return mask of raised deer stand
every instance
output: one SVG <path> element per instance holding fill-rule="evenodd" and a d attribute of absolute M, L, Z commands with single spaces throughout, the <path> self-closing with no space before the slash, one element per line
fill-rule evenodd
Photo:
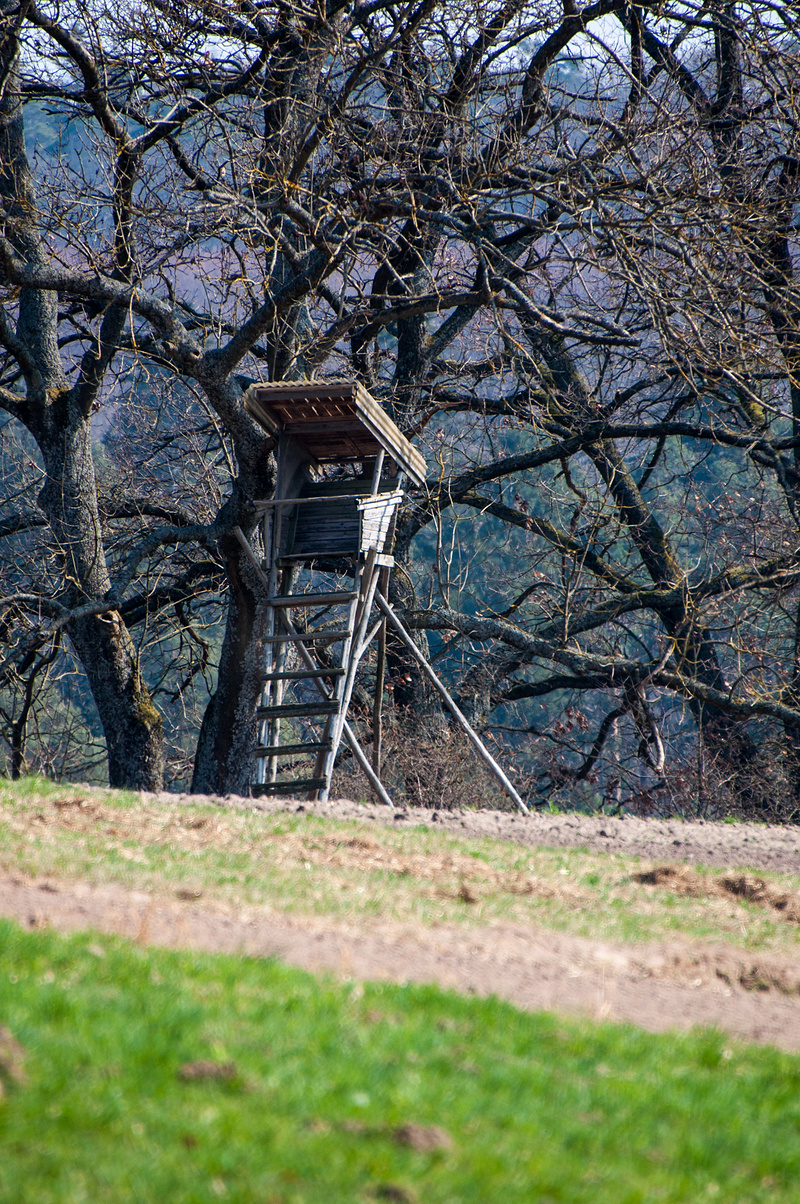
<path fill-rule="evenodd" d="M 257 795 L 300 794 L 326 802 L 339 744 L 344 736 L 381 801 L 392 804 L 379 779 L 379 764 L 371 764 L 346 718 L 358 667 L 373 638 L 383 631 L 387 616 L 406 638 L 416 656 L 421 655 L 385 601 L 391 569 L 395 519 L 406 479 L 424 485 L 426 462 L 358 382 L 305 382 L 250 386 L 246 400 L 249 411 L 274 438 L 278 472 L 274 498 L 254 502 L 263 517 L 264 562 L 260 562 L 247 538 L 237 528 L 237 537 L 257 569 L 268 596 L 265 676 L 259 714 L 259 737 L 253 793 Z M 523 811 L 525 805 L 426 663 L 424 668 L 471 739 Z M 380 612 L 372 616 L 380 578 Z M 325 479 L 325 465 L 339 471 Z M 352 476 L 352 465 L 358 465 L 359 477 Z M 339 657 L 329 656 L 338 645 Z"/>

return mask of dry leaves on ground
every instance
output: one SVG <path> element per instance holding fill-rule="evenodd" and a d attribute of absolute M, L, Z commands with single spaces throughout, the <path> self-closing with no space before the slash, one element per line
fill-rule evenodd
<path fill-rule="evenodd" d="M 7 1027 L 0 1025 L 0 1100 L 4 1093 L 4 1080 L 9 1083 L 23 1085 L 27 1080 L 24 1066 L 25 1056 L 25 1049 L 16 1039 Z"/>
<path fill-rule="evenodd" d="M 178 1078 L 185 1082 L 198 1081 L 231 1080 L 237 1077 L 238 1072 L 236 1066 L 233 1062 L 221 1063 L 209 1060 L 200 1059 L 182 1065 L 177 1072 Z"/>
<path fill-rule="evenodd" d="M 413 1149 L 418 1152 L 429 1152 L 437 1150 L 446 1150 L 452 1148 L 453 1143 L 449 1134 L 442 1128 L 438 1126 L 423 1126 L 413 1123 L 409 1123 L 394 1129 L 393 1136 L 396 1143 Z"/>
<path fill-rule="evenodd" d="M 672 865 L 666 864 L 633 875 L 633 880 L 640 884 L 658 886 L 692 898 L 719 897 L 749 901 L 773 910 L 778 913 L 779 917 L 791 922 L 800 923 L 800 895 L 777 888 L 754 875 L 742 873 L 713 876 L 703 875 L 684 865 Z"/>

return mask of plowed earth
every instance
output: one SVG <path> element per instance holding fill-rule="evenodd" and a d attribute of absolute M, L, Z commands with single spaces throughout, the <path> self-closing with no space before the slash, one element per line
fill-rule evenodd
<path fill-rule="evenodd" d="M 710 946 L 687 940 L 647 946 L 606 943 L 521 924 L 400 923 L 366 919 L 344 922 L 317 916 L 281 915 L 264 908 L 241 908 L 208 899 L 146 893 L 119 885 L 23 876 L 9 866 L 0 872 L 0 914 L 32 927 L 47 925 L 62 931 L 86 929 L 119 934 L 145 944 L 280 957 L 296 965 L 356 979 L 432 982 L 463 992 L 500 995 L 520 1007 L 578 1013 L 600 1019 L 628 1021 L 653 1031 L 712 1024 L 739 1038 L 800 1051 L 800 960 L 780 954 L 760 954 L 726 945 Z M 524 817 L 495 812 L 400 812 L 343 801 L 324 805 L 287 800 L 263 804 L 246 799 L 142 795 L 143 804 L 218 804 L 224 808 L 298 812 L 391 825 L 437 824 L 464 837 L 494 838 L 534 847 L 570 847 L 646 858 L 653 868 L 642 868 L 640 879 L 688 896 L 712 891 L 747 899 L 792 925 L 800 922 L 800 897 L 772 887 L 759 878 L 758 871 L 800 873 L 800 828 L 545 815 Z M 374 857 L 375 844 L 355 839 L 346 843 L 348 860 Z M 690 862 L 725 868 L 730 872 L 710 880 L 690 869 Z"/>

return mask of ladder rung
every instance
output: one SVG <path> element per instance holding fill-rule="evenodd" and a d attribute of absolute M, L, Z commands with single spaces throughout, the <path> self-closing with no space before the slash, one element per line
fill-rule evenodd
<path fill-rule="evenodd" d="M 269 794 L 288 793 L 305 793 L 310 791 L 323 789 L 327 784 L 327 780 L 323 778 L 310 778 L 308 779 L 298 779 L 290 781 L 269 783 L 254 785 L 251 789 L 256 797 Z"/>
<path fill-rule="evenodd" d="M 338 605 L 351 602 L 359 596 L 357 592 L 339 591 L 322 593 L 311 593 L 270 597 L 267 601 L 269 605 L 276 608 L 307 607 L 322 605 Z"/>
<path fill-rule="evenodd" d="M 277 560 L 278 567 L 287 567 L 299 563 L 316 560 L 326 560 L 346 558 L 352 561 L 357 558 L 358 552 L 354 549 L 349 550 L 329 551 L 311 551 L 282 554 Z"/>
<path fill-rule="evenodd" d="M 330 749 L 333 744 L 329 741 L 311 741 L 304 743 L 260 746 L 255 749 L 256 756 L 265 758 L 275 756 L 302 754 Z"/>
<path fill-rule="evenodd" d="M 338 701 L 328 701 L 321 700 L 317 703 L 301 704 L 292 703 L 268 706 L 261 706 L 257 708 L 257 717 L 262 720 L 273 718 L 292 718 L 309 717 L 317 715 L 330 715 L 338 713 L 339 707 Z"/>
<path fill-rule="evenodd" d="M 277 681 L 299 681 L 307 679 L 342 676 L 345 671 L 343 667 L 334 667 L 327 669 L 319 668 L 268 673 L 263 677 L 264 682 Z"/>
<path fill-rule="evenodd" d="M 273 644 L 298 641 L 303 642 L 321 641 L 330 642 L 347 639 L 353 634 L 349 628 L 323 630 L 318 632 L 312 631 L 299 632 L 295 635 L 283 632 L 270 636 L 263 637 L 265 643 Z"/>

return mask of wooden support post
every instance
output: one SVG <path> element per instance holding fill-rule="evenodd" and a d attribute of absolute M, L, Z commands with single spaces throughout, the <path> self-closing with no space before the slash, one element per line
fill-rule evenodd
<path fill-rule="evenodd" d="M 381 448 L 377 456 L 373 473 L 371 488 L 372 495 L 378 494 L 380 490 L 380 482 L 384 463 L 385 451 Z"/>
<path fill-rule="evenodd" d="M 356 568 L 357 600 L 355 604 L 355 611 L 351 611 L 352 638 L 347 651 L 346 676 L 339 684 L 339 697 L 341 701 L 340 715 L 332 722 L 332 747 L 326 755 L 322 776 L 329 781 L 332 774 L 337 750 L 343 729 L 359 663 L 364 651 L 364 642 L 377 581 L 375 566 L 377 553 L 374 548 L 369 550 L 363 564 L 358 562 Z M 323 802 L 328 801 L 328 786 L 320 791 L 320 797 Z"/>
<path fill-rule="evenodd" d="M 486 763 L 495 777 L 524 814 L 529 814 L 528 808 L 502 769 L 492 756 L 459 708 L 443 684 L 423 656 L 393 610 L 380 591 L 376 591 L 375 599 L 380 609 L 391 623 L 413 655 L 425 675 L 440 694 L 459 725 L 467 735 L 477 752 Z"/>
<path fill-rule="evenodd" d="M 376 774 L 380 774 L 382 756 L 383 712 L 382 705 L 385 682 L 386 650 L 386 621 L 384 617 L 379 629 L 378 638 L 375 689 L 373 707 L 373 732 L 372 765 Z"/>
<path fill-rule="evenodd" d="M 375 773 L 380 775 L 382 759 L 383 713 L 383 696 L 385 685 L 386 657 L 386 617 L 382 616 L 378 637 L 375 692 L 373 706 L 373 739 L 372 762 Z M 394 509 L 384 549 L 391 553 L 394 547 L 398 510 Z M 379 580 L 378 591 L 382 596 L 388 593 L 390 574 L 389 568 L 383 568 Z M 402 488 L 406 474 L 400 473 L 398 487 Z"/>
<path fill-rule="evenodd" d="M 383 696 L 385 685 L 386 655 L 386 617 L 382 616 L 378 633 L 375 691 L 373 706 L 373 732 L 372 765 L 376 774 L 380 775 L 382 758 L 383 710 Z M 382 593 L 387 592 L 389 579 L 389 570 L 384 568 L 381 573 L 378 589 Z"/>

